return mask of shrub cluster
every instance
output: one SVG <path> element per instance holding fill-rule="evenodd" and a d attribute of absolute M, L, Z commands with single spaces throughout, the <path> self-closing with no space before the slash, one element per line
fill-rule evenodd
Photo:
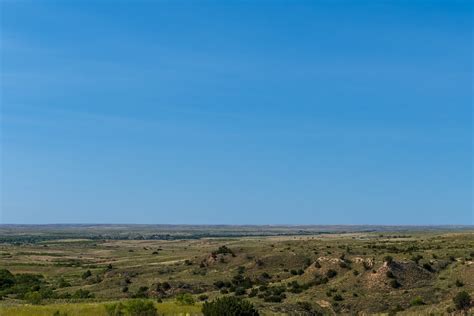
<path fill-rule="evenodd" d="M 228 296 L 224 296 L 226 297 L 219 298 L 211 302 L 205 302 L 202 308 L 202 312 L 204 316 L 258 316 L 259 313 L 250 302 L 241 299 L 236 297 Z"/>
<path fill-rule="evenodd" d="M 105 309 L 108 316 L 122 316 L 126 315 L 135 316 L 157 316 L 158 314 L 153 302 L 145 300 L 138 299 L 128 301 L 109 304 L 105 305 Z"/>

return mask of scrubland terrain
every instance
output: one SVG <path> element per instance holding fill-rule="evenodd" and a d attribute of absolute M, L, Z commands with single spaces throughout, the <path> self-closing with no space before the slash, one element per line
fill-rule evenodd
<path fill-rule="evenodd" d="M 216 227 L 171 229 L 167 231 L 144 227 L 75 227 L 35 228 L 0 226 L 0 315 L 115 315 L 108 306 L 121 303 L 151 301 L 160 315 L 200 315 L 202 304 L 224 296 L 236 296 L 250 302 L 261 315 L 308 315 L 361 314 L 434 315 L 472 313 L 472 302 L 465 298 L 459 303 L 459 292 L 474 296 L 474 231 L 470 228 L 439 229 L 343 227 L 304 228 L 298 227 Z"/>

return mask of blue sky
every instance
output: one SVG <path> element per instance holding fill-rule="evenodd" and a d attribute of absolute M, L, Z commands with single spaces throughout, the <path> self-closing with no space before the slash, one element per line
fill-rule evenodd
<path fill-rule="evenodd" d="M 1 6 L 1 137 L 1 223 L 152 223 L 227 224 L 473 224 L 472 121 L 473 76 L 472 71 L 473 9 L 471 1 L 99 1 L 2 1 Z"/>

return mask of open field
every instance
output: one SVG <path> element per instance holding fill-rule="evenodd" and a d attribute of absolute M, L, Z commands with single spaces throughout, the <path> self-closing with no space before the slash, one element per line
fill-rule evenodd
<path fill-rule="evenodd" d="M 244 227 L 185 227 L 161 230 L 145 226 L 118 227 L 100 226 L 17 227 L 2 225 L 0 229 L 0 268 L 8 270 L 19 281 L 22 274 L 33 274 L 42 276 L 28 279 L 24 286 L 6 288 L 7 273 L 3 271 L 0 277 L 0 288 L 3 298 L 0 302 L 0 315 L 51 315 L 55 312 L 65 312 L 69 315 L 107 315 L 105 305 L 111 302 L 144 299 L 152 300 L 160 314 L 200 314 L 202 302 L 226 295 L 239 296 L 253 303 L 261 314 L 367 314 L 396 313 L 401 315 L 444 314 L 456 310 L 452 299 L 462 290 L 474 295 L 474 230 L 470 227 L 427 229 L 384 227 Z"/>

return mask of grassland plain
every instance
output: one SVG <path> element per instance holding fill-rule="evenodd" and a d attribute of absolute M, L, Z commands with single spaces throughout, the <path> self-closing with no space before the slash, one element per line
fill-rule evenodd
<path fill-rule="evenodd" d="M 474 296 L 474 231 L 472 227 L 431 229 L 401 228 L 368 229 L 363 227 L 341 229 L 297 227 L 281 228 L 256 228 L 202 227 L 162 230 L 146 227 L 92 227 L 21 228 L 0 227 L 0 269 L 6 270 L 20 281 L 25 274 L 41 275 L 37 279 L 28 278 L 28 286 L 4 289 L 0 303 L 0 315 L 52 315 L 57 312 L 73 315 L 107 315 L 105 306 L 111 302 L 144 299 L 153 301 L 159 313 L 167 315 L 199 315 L 202 303 L 225 295 L 238 296 L 250 301 L 263 315 L 384 314 L 416 315 L 469 313 L 469 307 L 457 309 L 452 299 L 462 290 Z"/>

